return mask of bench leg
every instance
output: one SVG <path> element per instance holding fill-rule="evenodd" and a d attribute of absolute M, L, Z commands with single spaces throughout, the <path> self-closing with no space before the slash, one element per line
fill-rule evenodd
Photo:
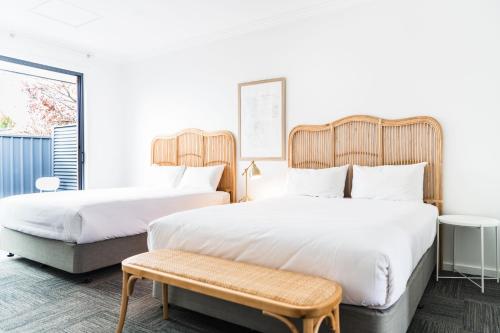
<path fill-rule="evenodd" d="M 303 320 L 303 333 L 314 333 L 315 329 L 315 319 L 313 318 L 306 318 L 304 319 Z"/>
<path fill-rule="evenodd" d="M 334 310 L 332 314 L 333 316 L 333 320 L 332 325 L 335 333 L 340 333 L 340 309 L 338 305 Z"/>
<path fill-rule="evenodd" d="M 118 325 L 115 333 L 121 333 L 123 329 L 128 306 L 128 301 L 133 292 L 135 283 L 140 277 L 132 275 L 126 272 L 123 272 L 122 289 L 122 294 L 120 310 L 120 315 Z"/>
<path fill-rule="evenodd" d="M 314 333 L 318 333 L 320 328 L 323 321 L 328 318 L 329 321 L 331 326 L 331 332 L 340 333 L 340 324 L 339 320 L 340 318 L 338 314 L 338 307 L 332 311 L 332 313 L 325 315 L 321 317 L 316 321 L 314 329 Z"/>
<path fill-rule="evenodd" d="M 336 333 L 340 333 L 340 326 L 339 319 L 338 306 L 329 314 L 316 318 L 303 318 L 303 333 L 318 333 L 321 326 L 324 320 L 328 319 L 330 322 L 332 330 Z M 279 320 L 285 324 L 289 329 L 293 333 L 299 333 L 293 322 L 289 319 L 283 316 L 265 311 L 263 311 L 263 314 L 274 318 Z"/>
<path fill-rule="evenodd" d="M 319 333 L 320 328 L 322 324 L 325 320 L 329 320 L 331 327 L 331 332 L 340 333 L 340 326 L 338 312 L 338 306 L 330 313 L 318 318 L 307 318 L 303 319 L 303 326 L 304 324 L 303 333 Z"/>
<path fill-rule="evenodd" d="M 299 333 L 299 332 L 293 322 L 291 321 L 287 318 L 283 316 L 272 313 L 271 312 L 263 311 L 262 313 L 265 315 L 269 316 L 281 321 L 282 322 L 287 326 L 292 333 Z"/>
<path fill-rule="evenodd" d="M 128 305 L 128 282 L 130 275 L 129 273 L 123 272 L 122 285 L 122 294 L 120 310 L 120 315 L 117 330 L 116 328 L 116 333 L 121 333 L 123 329 L 124 324 Z"/>
<path fill-rule="evenodd" d="M 168 320 L 168 285 L 166 284 L 162 284 L 162 295 L 163 313 L 163 318 L 164 320 Z"/>

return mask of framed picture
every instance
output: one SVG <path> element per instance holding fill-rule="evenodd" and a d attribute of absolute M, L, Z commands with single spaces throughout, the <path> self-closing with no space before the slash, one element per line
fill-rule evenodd
<path fill-rule="evenodd" d="M 272 79 L 242 83 L 239 84 L 239 128 L 240 160 L 285 160 L 285 119 L 286 101 L 285 97 L 286 89 L 286 82 L 285 78 Z"/>

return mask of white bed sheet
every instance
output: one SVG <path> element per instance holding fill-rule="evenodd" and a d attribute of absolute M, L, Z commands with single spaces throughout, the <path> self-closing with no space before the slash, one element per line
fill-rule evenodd
<path fill-rule="evenodd" d="M 384 201 L 380 200 L 297 197 L 284 197 L 240 204 L 208 207 L 174 214 L 152 222 L 148 228 L 148 245 L 150 249 L 173 248 L 281 269 L 319 276 L 339 282 L 343 288 L 343 303 L 382 309 L 389 307 L 397 301 L 404 291 L 409 277 L 423 255 L 433 243 L 435 236 L 435 222 L 438 215 L 437 208 L 425 203 Z"/>
<path fill-rule="evenodd" d="M 184 210 L 214 205 L 229 203 L 229 194 L 225 192 L 202 192 L 184 191 L 153 187 L 131 187 L 127 188 L 102 189 L 78 191 L 67 191 L 21 195 L 0 199 L 0 224 L 4 227 L 40 237 L 81 244 L 134 235 L 146 232 L 148 224 L 155 219 Z"/>

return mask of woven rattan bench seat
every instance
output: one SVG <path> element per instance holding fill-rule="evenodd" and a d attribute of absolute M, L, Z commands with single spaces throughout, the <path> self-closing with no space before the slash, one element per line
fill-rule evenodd
<path fill-rule="evenodd" d="M 141 254 L 128 258 L 121 263 L 124 274 L 124 283 L 129 287 L 123 291 L 131 295 L 134 279 L 144 278 L 175 286 L 228 301 L 252 307 L 261 310 L 265 313 L 281 320 L 287 324 L 293 332 L 298 332 L 284 316 L 310 320 L 312 326 L 319 326 L 324 318 L 328 317 L 332 321 L 336 320 L 338 325 L 338 306 L 341 300 L 342 290 L 337 283 L 323 278 L 292 272 L 268 268 L 251 264 L 177 250 L 164 249 Z M 164 287 L 164 297 L 167 297 L 167 291 Z"/>

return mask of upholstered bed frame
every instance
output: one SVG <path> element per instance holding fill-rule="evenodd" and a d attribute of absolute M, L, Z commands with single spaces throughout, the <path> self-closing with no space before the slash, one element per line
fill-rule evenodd
<path fill-rule="evenodd" d="M 340 320 L 341 332 L 346 333 L 405 333 L 410 324 L 422 296 L 435 266 L 435 245 L 433 245 L 424 255 L 410 277 L 405 291 L 398 301 L 389 308 L 384 310 L 377 310 L 359 306 L 340 304 Z M 262 315 L 262 312 L 251 308 L 194 293 L 190 291 L 169 286 L 169 303 L 249 328 L 264 333 L 290 333 L 285 325 L 271 318 Z M 161 300 L 161 286 L 154 282 L 154 296 Z M 321 327 L 320 333 L 332 332 L 325 327 Z M 298 320 L 295 325 L 301 325 Z"/>
<path fill-rule="evenodd" d="M 289 133 L 288 154 L 288 167 L 299 168 L 321 168 L 351 164 L 374 166 L 388 164 L 408 164 L 427 162 L 424 183 L 424 197 L 426 202 L 435 205 L 440 209 L 442 205 L 441 188 L 442 148 L 442 133 L 440 125 L 435 119 L 428 117 L 419 117 L 397 120 L 388 120 L 367 116 L 352 116 L 323 125 L 306 125 L 298 126 Z M 406 290 L 399 300 L 389 308 L 384 310 L 377 310 L 359 306 L 341 304 L 341 330 L 345 333 L 405 333 L 410 324 L 436 263 L 435 245 L 432 245 L 422 257 L 408 281 Z M 171 288 L 169 295 L 170 303 L 238 324 L 265 333 L 273 333 L 288 332 L 285 326 L 261 315 L 259 311 L 197 294 L 181 289 Z M 352 172 L 350 170 L 346 185 L 346 197 L 350 196 Z M 155 297 L 161 298 L 161 289 L 155 283 L 154 290 Z M 323 326 L 321 332 L 328 332 Z"/>
<path fill-rule="evenodd" d="M 0 248 L 25 258 L 72 273 L 82 273 L 117 264 L 127 257 L 147 251 L 146 234 L 142 234 L 112 239 L 86 244 L 78 244 L 43 238 L 4 228 L 0 228 Z M 196 129 L 187 129 L 173 135 L 157 137 L 153 140 L 151 147 L 151 163 L 165 166 L 170 165 L 202 166 L 219 165 L 226 165 L 217 190 L 229 192 L 233 203 L 236 197 L 236 179 L 235 142 L 233 134 L 227 131 L 207 132 Z"/>

